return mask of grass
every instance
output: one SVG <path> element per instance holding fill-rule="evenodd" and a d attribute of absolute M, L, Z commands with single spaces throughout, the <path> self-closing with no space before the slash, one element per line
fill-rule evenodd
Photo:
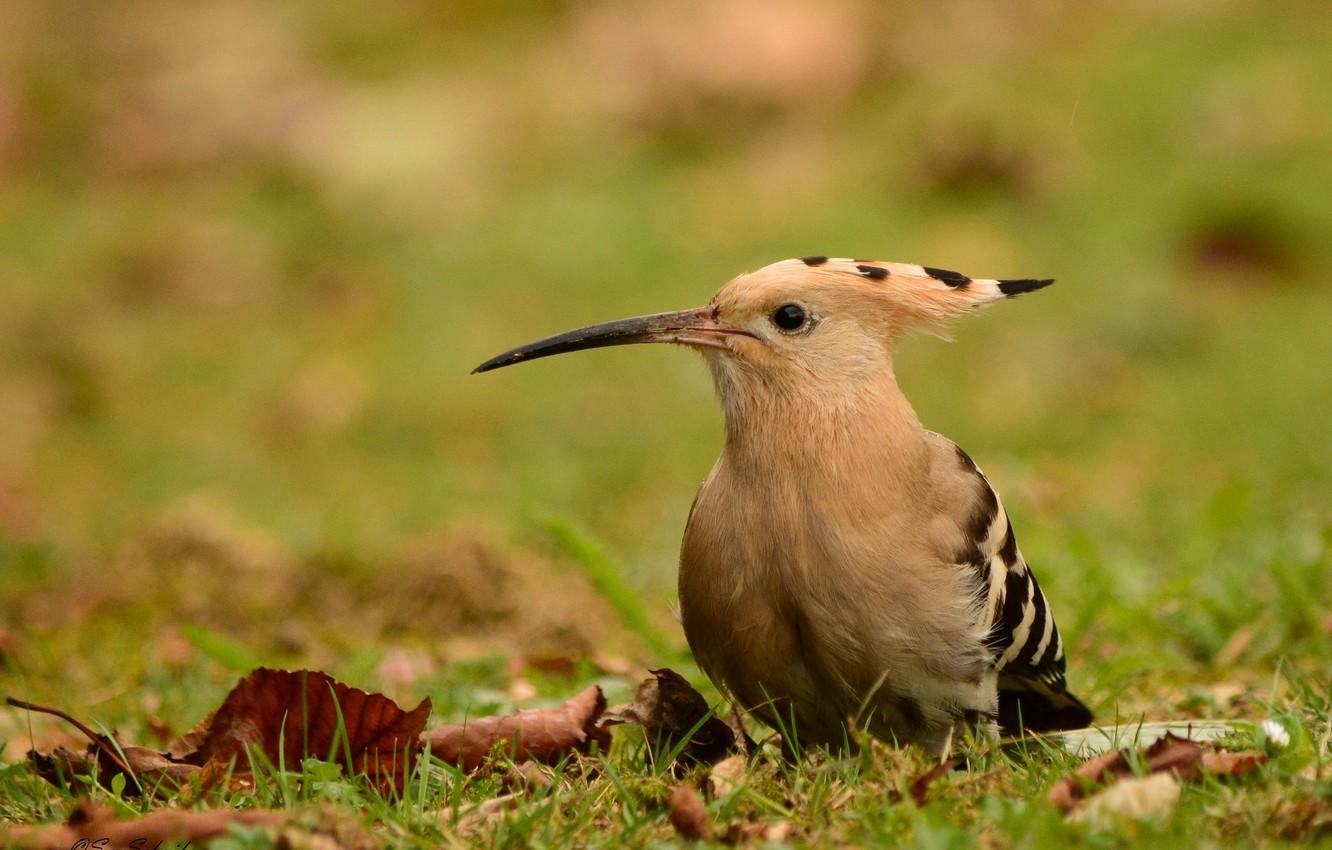
<path fill-rule="evenodd" d="M 782 257 L 819 253 L 922 262 L 980 275 L 1057 277 L 1058 285 L 957 326 L 955 343 L 911 340 L 897 369 L 924 422 L 967 448 L 999 488 L 1069 643 L 1071 683 L 1102 718 L 1279 718 L 1293 745 L 1243 782 L 1190 784 L 1172 817 L 1100 828 L 1071 825 L 1041 801 L 1071 757 L 991 753 L 943 782 L 923 809 L 885 801 L 924 766 L 922 755 L 874 748 L 858 758 L 759 763 L 736 791 L 708 802 L 716 821 L 788 820 L 798 843 L 909 846 L 1303 846 L 1329 842 L 1329 673 L 1332 669 L 1332 452 L 1328 452 L 1332 138 L 1323 4 L 1125 7 L 1102 3 L 993 20 L 982 3 L 946 15 L 876 4 L 781 4 L 764 13 L 812 49 L 773 54 L 700 13 L 683 43 L 654 41 L 670 17 L 616 18 L 614 8 L 465 3 L 438 15 L 415 9 L 225 6 L 211 12 L 127 9 L 67 25 L 43 3 L 14 5 L 12 71 L 0 85 L 0 688 L 63 709 L 141 744 L 184 729 L 217 704 L 248 661 L 317 668 L 407 702 L 431 695 L 441 720 L 505 710 L 564 697 L 596 679 L 616 702 L 633 689 L 615 661 L 676 666 L 685 644 L 670 616 L 677 545 L 689 502 L 720 446 L 720 417 L 698 358 L 659 348 L 590 353 L 472 377 L 472 366 L 510 345 L 592 321 L 701 303 L 729 276 Z M 655 845 L 673 840 L 663 807 L 671 783 L 647 766 L 641 743 L 626 733 L 599 763 L 575 765 L 507 810 L 468 814 L 501 791 L 500 772 L 469 778 L 427 763 L 403 800 L 388 800 L 314 762 L 248 792 L 179 805 L 290 806 L 308 830 L 329 819 L 347 845 L 371 835 L 394 845 Z M 7 711 L 0 719 L 0 822 L 59 822 L 74 798 L 38 783 L 21 762 L 27 747 L 68 743 L 54 727 Z M 809 53 L 846 60 L 844 72 L 803 64 Z M 229 838 L 235 846 L 272 846 L 268 833 Z M 532 517 L 562 517 L 555 537 Z"/>

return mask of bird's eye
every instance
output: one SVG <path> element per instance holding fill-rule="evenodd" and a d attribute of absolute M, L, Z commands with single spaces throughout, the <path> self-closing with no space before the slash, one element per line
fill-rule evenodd
<path fill-rule="evenodd" d="M 781 330 L 789 332 L 798 330 L 808 322 L 808 316 L 804 308 L 797 304 L 789 303 L 776 308 L 771 317 L 772 322 Z"/>

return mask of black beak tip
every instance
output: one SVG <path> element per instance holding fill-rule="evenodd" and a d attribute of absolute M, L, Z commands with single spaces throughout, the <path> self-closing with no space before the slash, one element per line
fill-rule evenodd
<path fill-rule="evenodd" d="M 470 373 L 474 375 L 490 371 L 517 362 L 521 359 L 510 354 L 504 354 L 490 359 L 476 366 Z"/>

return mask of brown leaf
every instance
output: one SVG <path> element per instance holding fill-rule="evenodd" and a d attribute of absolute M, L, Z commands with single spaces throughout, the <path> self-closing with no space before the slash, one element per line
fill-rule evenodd
<path fill-rule="evenodd" d="M 1070 813 L 1070 819 L 1076 822 L 1107 828 L 1124 819 L 1164 822 L 1177 807 L 1181 791 L 1181 784 L 1178 776 L 1162 772 L 1143 777 L 1126 778 L 1104 789 L 1090 798 L 1074 812 Z"/>
<path fill-rule="evenodd" d="M 690 840 L 707 840 L 713 837 L 713 828 L 705 806 L 697 791 L 688 785 L 679 785 L 672 790 L 668 800 L 670 822 L 680 836 Z"/>
<path fill-rule="evenodd" d="M 283 816 L 275 812 L 251 810 L 218 809 L 203 811 L 158 810 L 141 817 L 127 820 L 116 820 L 110 808 L 84 801 L 76 807 L 65 824 L 34 826 L 12 826 L 0 831 L 0 845 L 42 850 L 68 850 L 73 846 L 150 847 L 167 843 L 204 841 L 224 834 L 232 824 L 255 826 L 274 825 L 283 822 Z"/>
<path fill-rule="evenodd" d="M 518 798 L 515 794 L 505 794 L 480 802 L 461 814 L 453 825 L 459 834 L 464 837 L 469 837 L 485 830 L 504 818 L 507 812 L 517 808 Z M 448 824 L 452 818 L 452 810 L 447 806 L 441 814 L 441 820 Z"/>
<path fill-rule="evenodd" d="M 151 748 L 133 745 L 124 745 L 121 749 L 128 765 L 137 776 L 140 784 L 151 789 L 158 787 L 168 790 L 174 790 L 188 783 L 201 772 L 202 767 L 176 761 L 168 755 Z"/>
<path fill-rule="evenodd" d="M 706 701 L 682 676 L 670 669 L 650 670 L 654 677 L 641 681 L 632 703 L 608 709 L 602 725 L 631 723 L 645 727 L 649 757 L 655 762 L 685 741 L 672 767 L 677 776 L 693 764 L 710 765 L 738 751 L 736 735 L 725 721 L 713 715 Z"/>
<path fill-rule="evenodd" d="M 1205 774 L 1228 776 L 1244 774 L 1252 770 L 1265 759 L 1258 753 L 1231 753 L 1208 748 L 1196 742 L 1168 733 L 1143 751 L 1141 758 L 1146 774 L 1169 773 L 1186 782 Z M 1125 750 L 1099 756 L 1086 762 L 1075 772 L 1065 777 L 1050 790 L 1047 800 L 1065 812 L 1072 811 L 1086 797 L 1100 788 L 1113 784 L 1135 773 Z"/>
<path fill-rule="evenodd" d="M 89 777 L 100 774 L 96 762 L 96 747 L 92 748 L 92 753 L 77 753 L 58 745 L 50 754 L 30 750 L 27 755 L 27 759 L 34 773 L 56 787 L 72 785 L 77 777 Z"/>
<path fill-rule="evenodd" d="M 248 752 L 262 752 L 272 764 L 296 768 L 304 757 L 333 758 L 354 773 L 363 773 L 382 786 L 401 790 L 418 751 L 420 736 L 431 708 L 428 699 L 407 713 L 386 697 L 358 690 L 336 681 L 324 673 L 276 671 L 260 668 L 238 683 L 219 709 L 163 751 L 131 745 L 120 745 L 62 711 L 9 699 L 11 705 L 60 717 L 81 730 L 92 741 L 86 755 L 59 748 L 50 754 L 28 753 L 34 771 L 57 786 L 77 776 L 96 776 L 99 783 L 107 787 L 117 773 L 127 777 L 126 794 L 139 796 L 145 787 L 175 789 L 199 775 L 204 766 L 236 763 L 241 774 L 251 773 Z"/>
<path fill-rule="evenodd" d="M 552 779 L 536 761 L 525 761 L 506 767 L 500 778 L 501 788 L 506 791 L 515 792 L 526 789 L 537 790 L 545 790 L 552 786 Z"/>
<path fill-rule="evenodd" d="M 1203 750 L 1199 743 L 1167 733 L 1164 737 L 1150 745 L 1145 752 L 1147 773 L 1171 772 L 1186 780 L 1197 776 L 1201 770 Z"/>
<path fill-rule="evenodd" d="M 235 686 L 204 731 L 198 727 L 189 734 L 204 732 L 198 751 L 185 758 L 194 764 L 236 762 L 243 769 L 249 768 L 247 749 L 262 752 L 272 764 L 296 769 L 304 757 L 332 758 L 354 773 L 367 775 L 383 787 L 402 788 L 419 748 L 419 737 L 431 710 L 429 698 L 407 713 L 385 696 L 352 688 L 318 671 L 282 671 L 258 668 Z"/>
<path fill-rule="evenodd" d="M 591 686 L 556 708 L 527 709 L 508 716 L 479 718 L 434 729 L 422 734 L 421 739 L 437 758 L 471 772 L 483 765 L 497 744 L 505 743 L 509 758 L 515 762 L 530 760 L 553 763 L 574 752 L 587 753 L 595 743 L 603 752 L 609 748 L 610 733 L 597 725 L 605 708 L 605 698 L 598 686 Z"/>
<path fill-rule="evenodd" d="M 1219 776 L 1242 776 L 1252 771 L 1267 760 L 1265 755 L 1254 751 L 1237 752 L 1217 751 L 1212 751 L 1203 753 L 1202 760 L 1202 773 Z"/>
<path fill-rule="evenodd" d="M 128 796 L 141 796 L 145 786 L 155 789 L 176 790 L 198 773 L 199 767 L 180 763 L 169 755 L 148 748 L 132 745 L 122 745 L 108 736 L 97 733 L 76 718 L 60 710 L 9 698 L 6 702 L 17 707 L 58 717 L 73 725 L 91 741 L 84 753 L 77 753 L 58 745 L 49 755 L 30 750 L 27 757 L 34 773 L 57 787 L 73 784 L 78 778 L 93 779 L 103 787 L 109 787 L 117 775 L 123 776 L 126 782 L 124 792 Z"/>
<path fill-rule="evenodd" d="M 754 841 L 760 841 L 766 843 L 784 843 L 796 837 L 799 829 L 789 821 L 769 821 L 759 818 L 755 813 L 751 812 L 742 819 L 730 822 L 724 832 L 718 839 L 721 843 L 733 846 L 747 844 Z"/>
<path fill-rule="evenodd" d="M 928 794 L 930 786 L 939 779 L 949 774 L 957 765 L 957 759 L 950 759 L 937 764 L 927 771 L 914 778 L 908 789 L 909 794 L 917 806 L 924 806 L 928 800 Z"/>
<path fill-rule="evenodd" d="M 1047 797 L 1047 801 L 1066 812 L 1075 807 L 1078 801 L 1085 797 L 1089 787 L 1098 784 L 1102 784 L 1120 772 L 1126 775 L 1129 771 L 1128 762 L 1124 752 L 1117 751 L 1100 755 L 1085 762 L 1074 772 L 1066 776 L 1051 789 Z"/>
<path fill-rule="evenodd" d="M 743 755 L 738 754 L 729 756 L 713 765 L 708 774 L 707 780 L 711 794 L 720 797 L 725 797 L 733 793 L 746 777 L 748 765 L 747 758 Z"/>
<path fill-rule="evenodd" d="M 167 753 L 178 760 L 198 760 L 198 754 L 212 725 L 216 712 L 211 712 L 191 729 L 169 744 L 167 748 Z"/>

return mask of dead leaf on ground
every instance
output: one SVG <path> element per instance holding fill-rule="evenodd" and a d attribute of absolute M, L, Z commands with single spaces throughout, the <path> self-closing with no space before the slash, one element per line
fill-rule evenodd
<path fill-rule="evenodd" d="M 282 671 L 259 668 L 240 681 L 211 718 L 197 751 L 184 756 L 183 760 L 201 765 L 208 762 L 227 763 L 234 759 L 239 766 L 249 766 L 249 751 L 261 751 L 271 764 L 296 768 L 305 757 L 330 758 L 355 774 L 365 774 L 383 787 L 391 786 L 401 791 L 419 748 L 418 741 L 430 713 L 430 699 L 426 699 L 408 713 L 387 697 L 347 686 L 318 671 Z M 189 734 L 197 739 L 198 727 Z"/>
<path fill-rule="evenodd" d="M 1253 769 L 1265 759 L 1258 753 L 1229 753 L 1217 750 L 1211 744 L 1206 752 L 1203 744 L 1168 733 L 1141 753 L 1139 761 L 1147 774 L 1170 774 L 1184 782 L 1206 774 L 1229 776 L 1241 775 Z M 1135 776 L 1135 769 L 1126 750 L 1102 755 L 1087 761 L 1073 773 L 1065 777 L 1051 789 L 1047 798 L 1049 802 L 1067 813 L 1078 807 L 1084 799 L 1101 789 Z"/>
<path fill-rule="evenodd" d="M 1049 793 L 1047 800 L 1065 812 L 1073 810 L 1090 792 L 1134 775 L 1134 769 L 1125 750 L 1094 757 L 1054 786 Z M 1154 743 L 1142 754 L 1147 773 L 1175 770 L 1190 776 L 1201 764 L 1201 749 L 1200 744 L 1169 734 Z"/>
<path fill-rule="evenodd" d="M 125 780 L 124 793 L 129 796 L 142 796 L 145 787 L 175 791 L 200 772 L 199 766 L 185 763 L 150 748 L 123 744 L 106 735 L 99 734 L 69 714 L 60 710 L 8 698 L 9 705 L 35 712 L 59 717 L 79 729 L 89 740 L 86 750 L 77 753 L 59 745 L 48 754 L 30 750 L 27 759 L 35 774 L 58 787 L 76 784 L 80 778 L 93 777 L 104 787 L 109 787 L 115 776 L 123 776 Z"/>
<path fill-rule="evenodd" d="M 938 764 L 913 779 L 908 788 L 908 793 L 917 806 L 924 806 L 928 800 L 929 789 L 935 782 L 953 771 L 958 763 L 957 759 L 949 759 Z"/>
<path fill-rule="evenodd" d="M 710 765 L 738 751 L 736 735 L 725 721 L 713 715 L 705 699 L 681 676 L 672 669 L 651 670 L 652 677 L 641 682 L 631 703 L 607 709 L 602 726 L 629 723 L 645 728 L 649 756 L 655 763 L 662 757 L 681 747 L 672 767 L 678 775 L 694 764 Z"/>
<path fill-rule="evenodd" d="M 729 756 L 714 764 L 709 772 L 707 781 L 712 795 L 719 797 L 729 796 L 741 783 L 747 775 L 748 763 L 746 756 L 739 754 Z"/>
<path fill-rule="evenodd" d="M 526 790 L 544 791 L 553 785 L 552 776 L 535 761 L 524 761 L 507 766 L 500 778 L 501 789 L 515 792 Z"/>
<path fill-rule="evenodd" d="M 1267 759 L 1263 754 L 1256 752 L 1205 751 L 1202 758 L 1202 773 L 1221 776 L 1237 776 L 1246 774 L 1255 769 Z"/>
<path fill-rule="evenodd" d="M 553 708 L 527 709 L 508 716 L 478 718 L 430 730 L 420 737 L 435 757 L 470 772 L 484 764 L 497 745 L 503 743 L 507 749 L 506 755 L 514 762 L 533 760 L 552 764 L 573 752 L 588 753 L 595 743 L 603 753 L 609 748 L 610 733 L 598 724 L 605 708 L 605 698 L 598 686 L 590 686 L 561 705 Z"/>
<path fill-rule="evenodd" d="M 760 841 L 766 843 L 784 843 L 796 837 L 798 833 L 797 827 L 788 820 L 768 821 L 751 812 L 742 819 L 731 822 L 719 839 L 721 843 L 732 846 L 747 844 L 753 841 Z"/>
<path fill-rule="evenodd" d="M 127 777 L 126 794 L 139 796 L 144 788 L 174 790 L 209 767 L 226 767 L 234 761 L 239 775 L 251 774 L 250 752 L 263 754 L 270 764 L 295 769 L 305 757 L 332 758 L 354 773 L 365 774 L 381 786 L 401 790 L 420 747 L 420 737 L 431 708 L 429 699 L 407 713 L 386 697 L 352 688 L 322 673 L 309 671 L 278 671 L 260 668 L 238 682 L 219 709 L 163 751 L 123 744 L 95 732 L 65 712 L 10 699 L 11 705 L 58 716 L 80 729 L 91 741 L 86 754 L 57 748 L 50 755 L 30 751 L 29 760 L 37 774 L 60 786 L 79 776 L 96 776 L 99 783 L 107 787 L 117 773 Z"/>
<path fill-rule="evenodd" d="M 454 822 L 452 809 L 447 807 L 441 811 L 441 820 L 447 824 L 452 823 L 459 834 L 465 837 L 476 834 L 503 818 L 507 812 L 517 808 L 518 798 L 515 794 L 503 794 L 497 797 L 482 801 L 464 812 Z"/>
<path fill-rule="evenodd" d="M 204 785 L 226 776 L 233 783 L 253 783 L 252 754 L 262 754 L 269 764 L 295 770 L 306 757 L 331 759 L 355 774 L 365 774 L 381 788 L 401 791 L 420 749 L 427 745 L 435 756 L 470 772 L 481 766 L 501 742 L 514 762 L 533 760 L 552 765 L 569 754 L 609 749 L 610 732 L 598 725 L 606 704 L 600 689 L 593 685 L 558 707 L 526 710 L 508 716 L 479 718 L 423 732 L 431 705 L 428 698 L 408 713 L 385 696 L 354 689 L 320 672 L 259 669 L 241 680 L 219 708 L 163 751 L 121 743 L 99 734 L 65 712 L 10 699 L 11 705 L 60 717 L 78 728 L 91 742 L 85 754 L 57 746 L 50 754 L 30 752 L 28 758 L 36 773 L 59 787 L 88 776 L 107 788 L 117 774 L 126 776 L 126 793 L 137 797 L 145 791 L 175 790 L 195 778 Z"/>
<path fill-rule="evenodd" d="M 217 809 L 202 811 L 158 810 L 138 818 L 117 820 L 111 808 L 83 801 L 74 809 L 66 823 L 35 826 L 12 825 L 0 830 L 0 845 L 36 850 L 65 850 L 79 846 L 130 847 L 151 847 L 174 842 L 188 843 L 205 841 L 226 833 L 231 825 L 270 826 L 282 823 L 286 816 L 275 812 L 253 810 Z"/>
<path fill-rule="evenodd" d="M 1122 819 L 1162 822 L 1176 809 L 1181 793 L 1181 781 L 1172 773 L 1156 773 L 1145 777 L 1132 777 L 1119 782 L 1094 795 L 1069 816 L 1075 822 L 1104 827 L 1112 826 Z"/>
<path fill-rule="evenodd" d="M 687 785 L 680 785 L 673 789 L 668 799 L 668 814 L 670 822 L 680 836 L 690 840 L 707 840 L 713 837 L 713 827 L 702 799 L 695 789 Z"/>

